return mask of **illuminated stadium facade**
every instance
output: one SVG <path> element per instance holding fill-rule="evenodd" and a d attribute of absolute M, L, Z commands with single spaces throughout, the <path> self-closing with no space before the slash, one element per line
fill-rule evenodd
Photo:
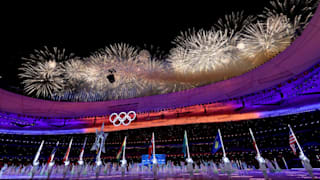
<path fill-rule="evenodd" d="M 0 95 L 1 99 L 0 106 L 2 113 L 1 117 L 4 121 L 1 125 L 1 130 L 5 132 L 8 128 L 12 133 L 49 134 L 62 133 L 82 133 L 93 132 L 102 122 L 106 122 L 105 131 L 112 131 L 125 129 L 182 124 L 203 123 L 253 119 L 318 109 L 319 105 L 316 100 L 319 90 L 319 81 L 318 76 L 320 36 L 318 23 L 320 25 L 319 11 L 317 11 L 302 35 L 296 39 L 291 46 L 271 60 L 256 69 L 237 77 L 205 86 L 179 92 L 167 94 L 121 100 L 101 102 L 60 102 L 41 100 L 28 97 L 1 90 Z M 127 127 L 113 127 L 109 121 L 107 116 L 114 112 L 128 112 L 132 110 L 137 112 L 137 121 Z M 169 120 L 165 123 L 156 121 L 163 118 Z M 15 124 L 27 124 L 23 127 Z M 211 112 L 210 118 L 205 114 Z M 305 81 L 313 81 L 310 85 Z"/>

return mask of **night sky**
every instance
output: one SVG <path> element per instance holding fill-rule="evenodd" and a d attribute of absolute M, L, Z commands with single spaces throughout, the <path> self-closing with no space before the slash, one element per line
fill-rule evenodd
<path fill-rule="evenodd" d="M 17 75 L 20 72 L 16 69 L 21 65 L 21 57 L 26 57 L 36 49 L 42 48 L 43 46 L 65 48 L 68 52 L 72 52 L 81 57 L 89 56 L 93 52 L 110 44 L 124 42 L 139 47 L 154 45 L 167 53 L 172 46 L 172 41 L 181 31 L 185 31 L 190 28 L 201 29 L 209 29 L 214 25 L 218 18 L 235 11 L 245 10 L 245 14 L 251 14 L 255 15 L 261 13 L 264 7 L 270 4 L 268 0 L 243 0 L 239 1 L 223 0 L 222 1 L 196 2 L 181 1 L 179 5 L 177 4 L 142 3 L 138 4 L 134 3 L 120 2 L 116 4 L 75 4 L 71 5 L 59 4 L 40 4 L 35 5 L 25 4 L 12 4 L 11 6 L 3 7 L 7 11 L 1 13 L 1 41 L 2 53 L 0 71 L 0 82 L 2 88 L 11 89 L 16 86 L 19 86 Z"/>

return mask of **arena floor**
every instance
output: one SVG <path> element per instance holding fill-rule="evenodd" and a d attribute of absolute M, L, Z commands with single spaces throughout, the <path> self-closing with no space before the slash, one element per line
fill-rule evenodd
<path fill-rule="evenodd" d="M 174 176 L 169 177 L 164 174 L 159 174 L 156 179 L 163 180 L 173 180 L 192 179 L 199 180 L 215 179 L 219 179 L 224 180 L 229 178 L 226 174 L 211 174 L 195 173 L 193 177 L 190 178 L 188 172 L 183 174 L 178 174 Z M 123 177 L 119 174 L 120 175 L 114 175 L 110 176 L 101 174 L 98 178 L 94 176 L 77 177 L 75 176 L 63 178 L 62 176 L 51 176 L 50 179 L 110 179 L 127 179 L 131 180 L 146 179 L 144 180 L 151 179 L 155 179 L 151 174 L 131 175 L 127 175 Z M 287 180 L 308 179 L 312 179 L 307 172 L 302 169 L 298 170 L 283 170 L 282 172 L 274 173 L 268 173 L 269 179 L 283 179 Z M 263 175 L 260 171 L 256 170 L 246 171 L 238 171 L 237 173 L 233 173 L 231 176 L 232 179 L 241 180 L 262 180 L 264 179 Z M 14 176 L 1 176 L 1 179 L 30 179 L 30 176 L 21 176 L 18 175 Z M 320 168 L 313 171 L 315 179 L 320 179 Z M 34 179 L 47 179 L 47 176 L 35 176 Z"/>

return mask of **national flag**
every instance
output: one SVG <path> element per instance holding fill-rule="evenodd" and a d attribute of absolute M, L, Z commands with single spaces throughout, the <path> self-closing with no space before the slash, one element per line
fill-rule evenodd
<path fill-rule="evenodd" d="M 124 150 L 126 146 L 126 138 L 125 138 L 118 152 L 116 157 L 118 161 L 120 158 L 121 154 Z"/>
<path fill-rule="evenodd" d="M 250 127 L 249 130 L 249 131 L 251 135 L 253 143 L 254 149 L 255 149 L 257 153 L 257 157 L 260 157 L 261 156 L 256 142 L 252 131 Z"/>
<path fill-rule="evenodd" d="M 296 154 L 296 150 L 295 143 L 297 142 L 295 137 L 291 131 L 289 133 L 289 144 L 294 154 L 295 156 Z"/>
<path fill-rule="evenodd" d="M 57 142 L 55 147 L 51 153 L 51 154 L 48 160 L 48 164 L 53 161 L 53 159 L 57 150 L 59 143 L 59 141 Z"/>
<path fill-rule="evenodd" d="M 64 162 L 68 160 L 69 152 L 70 154 L 70 149 L 69 147 L 63 159 L 63 163 Z"/>
<path fill-rule="evenodd" d="M 63 159 L 63 162 L 68 161 L 68 157 L 71 149 L 73 139 L 72 138 L 69 144 L 69 146 L 65 155 Z"/>
<path fill-rule="evenodd" d="M 154 139 L 154 134 L 152 134 L 152 138 L 149 145 L 148 150 L 149 157 L 147 158 L 150 159 L 151 157 L 152 152 L 153 154 L 153 149 L 154 143 L 153 145 Z"/>
<path fill-rule="evenodd" d="M 86 137 L 83 145 L 80 153 L 79 160 L 80 161 L 82 161 L 82 159 L 84 152 L 86 144 L 87 138 L 88 137 Z"/>
<path fill-rule="evenodd" d="M 184 157 L 186 157 L 187 153 L 187 145 L 188 147 L 187 140 L 187 135 L 185 131 L 183 142 L 183 148 L 182 152 L 184 153 Z"/>
<path fill-rule="evenodd" d="M 218 132 L 215 139 L 213 143 L 212 154 L 214 154 L 222 147 L 222 143 L 220 137 L 219 132 Z"/>
<path fill-rule="evenodd" d="M 34 159 L 33 164 L 35 166 L 39 164 L 38 159 L 40 155 L 44 142 L 44 139 L 41 143 L 41 144 L 36 154 Z"/>

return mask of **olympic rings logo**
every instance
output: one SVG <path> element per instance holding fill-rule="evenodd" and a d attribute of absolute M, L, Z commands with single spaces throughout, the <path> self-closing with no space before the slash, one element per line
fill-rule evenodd
<path fill-rule="evenodd" d="M 126 112 L 122 112 L 118 114 L 116 113 L 112 113 L 109 117 L 109 121 L 115 126 L 120 126 L 121 124 L 127 126 L 134 120 L 136 119 L 136 113 L 133 111 L 131 111 L 127 113 Z"/>

